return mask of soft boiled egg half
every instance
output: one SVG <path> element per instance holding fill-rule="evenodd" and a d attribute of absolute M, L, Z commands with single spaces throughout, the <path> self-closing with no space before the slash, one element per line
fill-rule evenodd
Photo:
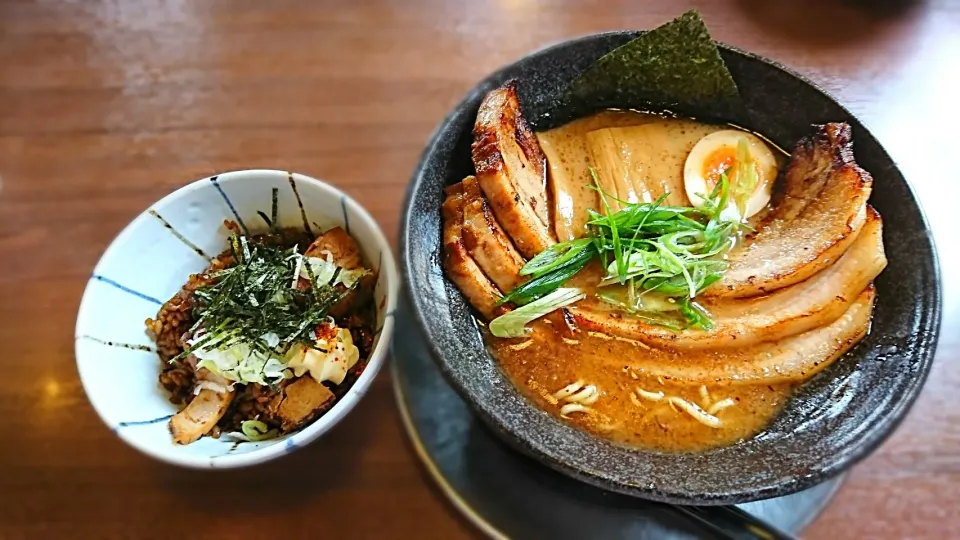
<path fill-rule="evenodd" d="M 738 146 L 744 140 L 749 150 L 749 158 L 756 173 L 756 184 L 752 190 L 743 194 L 740 201 L 736 201 L 731 196 L 728 209 L 742 219 L 746 219 L 756 214 L 768 204 L 778 171 L 777 160 L 768 145 L 760 138 L 747 132 L 729 129 L 712 133 L 699 140 L 688 155 L 684 168 L 684 181 L 686 194 L 694 207 L 702 207 L 706 202 L 704 198 L 710 195 L 720 181 L 720 175 L 727 170 L 731 193 L 743 192 L 732 185 L 736 176 L 729 173 L 737 166 Z M 744 209 L 742 214 L 738 207 Z"/>

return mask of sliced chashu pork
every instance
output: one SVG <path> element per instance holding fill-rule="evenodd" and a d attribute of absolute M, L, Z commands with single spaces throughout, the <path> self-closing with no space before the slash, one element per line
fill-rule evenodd
<path fill-rule="evenodd" d="M 464 192 L 462 184 L 456 184 L 446 189 L 446 198 L 442 206 L 444 267 L 445 272 L 469 302 L 481 315 L 489 320 L 495 317 L 499 311 L 495 304 L 502 296 L 470 255 L 462 243 L 461 234 L 463 219 Z"/>
<path fill-rule="evenodd" d="M 483 209 L 486 205 L 482 193 L 478 192 L 475 178 L 469 176 L 460 183 L 446 189 L 447 198 L 444 204 L 444 235 L 457 250 L 455 239 L 460 235 L 460 246 L 472 244 L 466 240 L 470 235 L 486 236 L 482 247 L 474 250 L 467 249 L 466 258 L 461 254 L 454 256 L 455 261 L 447 260 L 452 264 L 458 264 L 459 280 L 471 288 L 465 294 L 477 310 L 484 314 L 488 311 L 498 315 L 510 310 L 510 306 L 491 306 L 491 298 L 495 301 L 501 299 L 501 291 L 509 291 L 527 279 L 518 274 L 525 262 L 503 234 L 495 218 Z M 575 331 L 575 326 L 572 316 L 565 310 L 557 310 L 546 316 L 557 331 L 568 337 L 572 336 Z M 476 225 L 478 230 L 471 232 L 470 228 Z M 474 269 L 479 269 L 483 275 L 477 275 Z M 474 303 L 474 298 L 481 304 Z M 458 233 L 458 218 L 460 229 Z"/>
<path fill-rule="evenodd" d="M 326 258 L 327 253 L 337 266 L 350 270 L 360 268 L 362 264 L 362 256 L 358 243 L 341 227 L 333 227 L 319 236 L 310 244 L 304 254 L 308 257 Z"/>
<path fill-rule="evenodd" d="M 767 221 L 778 219 L 788 221 L 798 217 L 808 205 L 813 202 L 831 178 L 828 170 L 838 163 L 855 164 L 852 149 L 852 132 L 850 126 L 844 123 L 831 123 L 819 127 L 815 133 L 799 141 L 792 156 L 801 159 L 791 159 L 786 173 L 783 186 L 774 199 L 774 209 L 768 216 Z M 835 157 L 830 157 L 831 151 Z"/>
<path fill-rule="evenodd" d="M 276 397 L 272 408 L 275 410 L 275 417 L 280 420 L 283 431 L 290 431 L 308 422 L 332 406 L 336 397 L 328 387 L 307 375 L 299 378 L 285 387 L 280 395 Z"/>
<path fill-rule="evenodd" d="M 470 176 L 461 181 L 463 192 L 463 218 L 461 236 L 462 242 L 476 263 L 501 291 L 510 291 L 523 281 L 519 273 L 525 262 L 501 228 L 484 197 L 476 177 Z"/>
<path fill-rule="evenodd" d="M 334 227 L 317 237 L 308 247 L 304 254 L 308 257 L 328 258 L 336 265 L 348 270 L 355 270 L 362 267 L 362 255 L 359 245 L 342 227 Z M 344 316 L 356 305 L 360 305 L 373 294 L 378 277 L 374 271 L 361 276 L 357 285 L 349 289 L 342 284 L 336 286 L 344 295 L 330 310 L 329 315 L 338 319 Z M 302 283 L 309 283 L 306 279 L 301 278 Z"/>
<path fill-rule="evenodd" d="M 704 303 L 704 307 L 711 313 L 714 326 L 712 330 L 689 329 L 677 331 L 646 323 L 638 318 L 611 311 L 601 301 L 594 299 L 585 300 L 571 310 L 578 324 L 585 329 L 634 339 L 650 345 L 680 349 L 690 349 L 744 347 L 792 336 L 833 322 L 846 312 L 860 294 L 887 265 L 882 240 L 882 223 L 879 215 L 872 208 L 868 208 L 868 220 L 853 245 L 837 262 L 806 281 L 758 298 L 722 299 Z"/>
<path fill-rule="evenodd" d="M 642 354 L 630 359 L 629 366 L 638 374 L 661 377 L 672 382 L 686 384 L 769 384 L 804 381 L 821 371 L 856 345 L 868 333 L 875 295 L 873 285 L 861 293 L 843 315 L 831 324 L 779 341 L 746 348 L 725 350 L 720 353 L 710 353 L 703 351 L 686 355 L 674 362 L 647 359 Z"/>
<path fill-rule="evenodd" d="M 777 206 L 760 224 L 756 233 L 728 255 L 730 265 L 723 278 L 704 292 L 705 296 L 732 297 L 748 297 L 760 295 L 801 282 L 835 262 L 851 245 L 866 220 L 866 203 L 871 191 L 872 177 L 852 160 L 850 128 L 847 124 L 829 124 L 817 127 L 816 133 L 801 140 L 794 151 L 785 179 L 784 195 Z"/>
<path fill-rule="evenodd" d="M 171 417 L 168 427 L 176 444 L 186 445 L 194 442 L 206 434 L 216 425 L 226 412 L 235 394 L 226 379 L 205 369 L 199 369 L 197 373 L 199 391 L 186 407 Z"/>
<path fill-rule="evenodd" d="M 531 258 L 554 243 L 546 187 L 546 161 L 533 132 L 521 114 L 515 83 L 511 81 L 502 87 L 487 93 L 480 106 L 473 132 L 472 156 L 478 181 L 498 221 L 523 256 Z"/>
<path fill-rule="evenodd" d="M 625 367 L 640 376 L 663 379 L 670 384 L 698 385 L 707 384 L 771 384 L 804 381 L 827 367 L 857 344 L 868 333 L 875 295 L 872 285 L 859 295 L 842 316 L 832 323 L 779 341 L 746 347 L 712 350 L 671 351 L 637 347 L 636 353 L 623 355 L 621 364 L 610 358 L 610 350 L 601 345 L 578 348 L 579 361 L 585 365 L 595 365 L 618 371 Z M 553 347 L 557 344 L 553 328 L 536 325 L 527 339 L 535 346 Z M 613 339 L 617 336 L 592 333 L 591 337 Z M 658 390 L 654 387 L 645 390 Z"/>

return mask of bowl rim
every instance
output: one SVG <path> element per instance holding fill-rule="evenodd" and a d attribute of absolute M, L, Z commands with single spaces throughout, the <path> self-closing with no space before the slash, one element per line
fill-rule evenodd
<path fill-rule="evenodd" d="M 386 305 L 382 308 L 383 324 L 378 342 L 369 357 L 367 366 L 346 394 L 324 414 L 303 428 L 279 439 L 273 444 L 262 446 L 248 452 L 213 457 L 178 453 L 153 445 L 142 444 L 108 422 L 101 404 L 92 398 L 80 362 L 80 352 L 77 346 L 85 314 L 93 300 L 91 284 L 92 276 L 85 286 L 76 317 L 74 353 L 78 374 L 88 400 L 103 423 L 123 441 L 141 453 L 163 462 L 178 466 L 197 469 L 246 467 L 278 458 L 317 439 L 342 420 L 356 405 L 367 392 L 388 357 L 394 329 L 394 316 L 399 290 L 399 277 L 392 248 L 378 223 L 365 208 L 340 189 L 326 182 L 304 174 L 275 169 L 241 169 L 216 174 L 198 179 L 176 189 L 150 205 L 129 222 L 110 242 L 98 260 L 91 274 L 96 274 L 99 267 L 111 252 L 118 249 L 122 241 L 133 235 L 140 221 L 148 218 L 150 210 L 159 205 L 173 201 L 190 192 L 210 187 L 210 179 L 216 178 L 219 185 L 257 181 L 265 176 L 282 176 L 284 180 L 291 176 L 299 182 L 312 185 L 331 197 L 339 198 L 344 208 L 349 210 L 350 219 L 362 221 L 371 231 L 375 244 L 382 254 L 380 272 L 384 276 Z"/>
<path fill-rule="evenodd" d="M 409 253 L 414 196 L 423 181 L 422 170 L 440 142 L 440 135 L 446 126 L 480 95 L 491 81 L 503 80 L 507 72 L 522 62 L 536 56 L 606 37 L 635 37 L 645 30 L 615 30 L 588 34 L 553 42 L 524 54 L 484 76 L 471 87 L 434 128 L 414 169 L 406 190 L 400 222 L 399 245 L 403 288 L 418 324 L 424 329 L 429 351 L 449 383 L 488 426 L 495 426 L 501 440 L 559 472 L 594 486 L 624 494 L 666 503 L 711 505 L 743 503 L 800 491 L 841 473 L 873 452 L 895 431 L 917 399 L 931 369 L 938 343 L 942 318 L 942 283 L 938 252 L 928 219 L 915 189 L 907 178 L 903 176 L 905 187 L 917 209 L 920 222 L 930 241 L 932 269 L 932 301 L 924 310 L 931 322 L 927 340 L 930 344 L 921 358 L 918 374 L 911 378 L 903 399 L 884 416 L 884 420 L 868 428 L 857 444 L 837 458 L 825 460 L 822 466 L 805 475 L 788 479 L 781 478 L 757 490 L 738 490 L 698 497 L 646 486 L 621 482 L 610 476 L 575 468 L 529 443 L 522 433 L 498 419 L 488 405 L 478 403 L 445 361 L 446 353 L 431 336 L 429 323 L 424 316 L 425 307 L 417 293 Z M 866 124 L 831 94 L 798 72 L 764 56 L 715 40 L 718 49 L 757 61 L 798 80 L 826 97 L 850 118 L 858 122 L 873 136 Z M 878 140 L 880 151 L 892 163 L 896 163 Z"/>

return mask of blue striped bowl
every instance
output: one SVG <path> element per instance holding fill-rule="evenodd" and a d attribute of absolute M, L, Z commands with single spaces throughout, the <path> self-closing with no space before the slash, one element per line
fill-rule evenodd
<path fill-rule="evenodd" d="M 273 170 L 245 170 L 198 180 L 172 193 L 143 212 L 116 237 L 98 263 L 84 293 L 77 318 L 75 350 L 79 373 L 87 396 L 107 426 L 128 444 L 148 455 L 176 465 L 198 468 L 223 468 L 248 466 L 281 456 L 316 439 L 345 417 L 366 392 L 385 360 L 392 332 L 398 281 L 391 248 L 376 222 L 360 205 L 332 186 L 304 175 Z M 227 218 L 256 233 L 267 227 L 256 211 L 270 213 L 272 188 L 279 188 L 279 222 L 282 227 L 308 227 L 315 233 L 342 225 L 361 245 L 366 266 L 380 270 L 374 298 L 378 307 L 377 334 L 368 366 L 350 390 L 326 414 L 299 431 L 277 439 L 259 442 L 237 442 L 227 437 L 205 438 L 186 446 L 174 445 L 166 422 L 178 409 L 158 382 L 161 363 L 145 327 L 144 320 L 155 316 L 161 304 L 175 294 L 192 274 L 204 269 L 211 258 L 227 248 L 228 232 L 222 224 Z"/>

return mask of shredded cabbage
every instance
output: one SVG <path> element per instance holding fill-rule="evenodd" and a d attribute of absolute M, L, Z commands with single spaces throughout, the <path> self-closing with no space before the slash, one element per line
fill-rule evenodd
<path fill-rule="evenodd" d="M 195 386 L 193 392 L 194 395 L 198 395 L 204 389 L 210 390 L 220 394 L 228 394 L 232 388 L 212 381 L 204 380 L 199 380 Z"/>
<path fill-rule="evenodd" d="M 198 360 L 197 369 L 204 368 L 232 382 L 255 383 L 266 385 L 284 380 L 286 366 L 277 355 L 254 349 L 244 342 L 231 342 L 228 336 L 219 336 L 203 346 L 192 351 Z M 279 338 L 274 333 L 267 333 L 262 338 L 266 345 L 275 347 L 279 342 Z M 205 334 L 200 331 L 194 338 L 194 342 L 200 340 Z"/>
<path fill-rule="evenodd" d="M 332 260 L 332 256 L 329 252 L 325 251 L 327 258 L 309 257 L 304 257 L 306 264 L 310 266 L 310 271 L 312 271 L 315 283 L 322 285 L 331 283 L 338 267 Z M 300 269 L 300 276 L 309 279 L 310 276 L 305 266 Z"/>
<path fill-rule="evenodd" d="M 353 288 L 362 276 L 363 277 L 371 272 L 363 268 L 351 270 L 339 267 L 332 261 L 332 255 L 328 250 L 321 253 L 325 254 L 326 258 L 310 257 L 305 257 L 304 260 L 314 275 L 315 281 L 320 284 L 330 284 L 334 286 L 338 284 L 342 284 L 347 288 Z M 310 278 L 306 267 L 300 269 L 300 276 L 306 278 Z"/>
<path fill-rule="evenodd" d="M 317 382 L 330 381 L 336 384 L 341 384 L 348 372 L 359 360 L 360 354 L 348 329 L 336 327 L 331 319 L 327 324 L 331 326 L 333 338 L 327 339 L 317 339 L 315 347 L 307 347 L 301 344 L 294 344 L 283 357 L 272 351 L 266 352 L 251 347 L 246 343 L 234 340 L 229 336 L 217 336 L 192 352 L 198 360 L 197 369 L 204 368 L 230 381 L 246 384 L 253 383 L 268 385 L 293 376 L 299 377 L 308 372 Z M 269 348 L 276 347 L 280 338 L 273 332 L 262 335 L 261 339 Z M 193 341 L 197 341 L 204 337 L 204 332 L 198 332 Z"/>
<path fill-rule="evenodd" d="M 261 339 L 265 342 L 268 347 L 274 348 L 278 346 L 280 341 L 279 336 L 274 332 L 269 332 L 261 336 Z"/>
<path fill-rule="evenodd" d="M 293 368 L 297 377 L 308 371 L 319 382 L 328 380 L 340 385 L 349 370 L 359 359 L 359 350 L 354 345 L 349 330 L 338 329 L 331 344 L 319 339 L 316 348 L 309 348 L 299 344 L 294 345 L 283 355 L 274 352 L 282 339 L 274 332 L 265 333 L 260 338 L 265 347 L 250 346 L 231 332 L 220 332 L 216 329 L 209 332 L 215 335 L 211 339 L 203 329 L 196 333 L 188 345 L 202 344 L 191 353 L 198 359 L 197 368 L 204 368 L 231 382 L 244 383 L 272 384 L 293 376 L 289 368 Z M 296 275 L 308 279 L 312 276 L 315 285 L 343 284 L 346 288 L 353 288 L 361 278 L 371 272 L 362 268 L 351 270 L 341 268 L 334 263 L 332 252 L 323 250 L 320 257 L 306 257 L 297 255 Z M 291 287 L 295 288 L 298 280 L 295 276 Z M 331 317 L 329 324 L 334 325 Z"/>
<path fill-rule="evenodd" d="M 369 271 L 360 267 L 359 269 L 351 270 L 342 269 L 338 275 L 334 284 L 342 284 L 349 289 L 354 287 L 360 279 L 369 273 Z"/>

